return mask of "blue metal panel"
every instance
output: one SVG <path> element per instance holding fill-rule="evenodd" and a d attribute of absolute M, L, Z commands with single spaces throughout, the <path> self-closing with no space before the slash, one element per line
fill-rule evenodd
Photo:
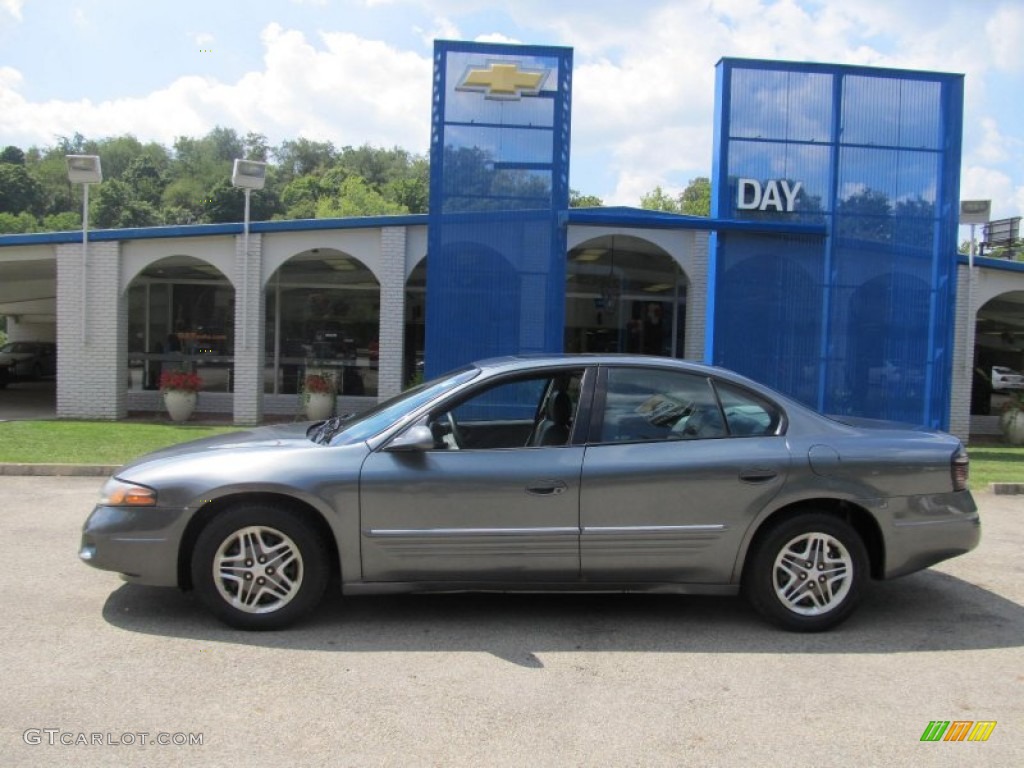
<path fill-rule="evenodd" d="M 962 75 L 726 59 L 719 62 L 716 149 L 713 196 L 719 218 L 828 225 L 824 241 L 722 232 L 715 237 L 710 273 L 709 359 L 751 375 L 825 411 L 900 420 L 935 427 L 948 426 L 955 297 L 955 262 L 963 90 Z"/>
<path fill-rule="evenodd" d="M 429 377 L 479 358 L 500 354 L 561 351 L 563 340 L 566 228 L 572 49 L 440 41 L 435 44 L 427 294 L 425 369 Z"/>

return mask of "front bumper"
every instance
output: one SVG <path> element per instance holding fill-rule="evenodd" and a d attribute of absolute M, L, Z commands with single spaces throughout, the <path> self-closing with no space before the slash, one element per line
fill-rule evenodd
<path fill-rule="evenodd" d="M 181 539 L 187 520 L 183 510 L 164 507 L 126 507 L 96 506 L 83 527 L 79 556 L 86 564 L 100 569 L 119 572 L 126 581 L 149 586 L 178 586 L 178 555 Z"/>

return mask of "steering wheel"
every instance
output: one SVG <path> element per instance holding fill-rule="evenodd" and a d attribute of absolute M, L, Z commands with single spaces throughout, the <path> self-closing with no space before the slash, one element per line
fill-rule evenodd
<path fill-rule="evenodd" d="M 453 411 L 449 410 L 446 415 L 449 426 L 454 448 L 459 449 L 463 448 L 463 442 Z"/>

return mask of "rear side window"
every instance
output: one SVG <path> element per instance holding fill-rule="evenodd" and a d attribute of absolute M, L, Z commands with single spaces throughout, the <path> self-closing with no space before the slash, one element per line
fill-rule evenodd
<path fill-rule="evenodd" d="M 777 434 L 781 418 L 781 413 L 778 408 L 766 400 L 750 392 L 722 381 L 716 381 L 716 387 L 730 435 L 738 437 L 751 436 L 765 436 Z"/>
<path fill-rule="evenodd" d="M 615 368 L 607 368 L 606 390 L 600 435 L 601 443 L 700 439 L 726 436 L 726 429 L 718 403 L 708 378 L 683 372 L 629 367 Z"/>

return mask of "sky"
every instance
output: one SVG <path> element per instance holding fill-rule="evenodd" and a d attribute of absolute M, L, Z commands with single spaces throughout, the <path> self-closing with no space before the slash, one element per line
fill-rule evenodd
<path fill-rule="evenodd" d="M 200 137 L 216 126 L 264 134 L 272 145 L 300 136 L 341 146 L 371 145 L 427 153 L 429 134 L 433 40 L 448 39 L 568 46 L 574 49 L 570 186 L 612 205 L 634 205 L 657 185 L 675 195 L 694 177 L 711 175 L 715 64 L 723 56 L 850 64 L 952 72 L 966 75 L 961 199 L 991 199 L 993 219 L 1024 215 L 1024 0 L 439 0 L 0 0 L 0 146 L 51 146 L 58 137 L 80 133 L 91 139 L 128 134 L 171 147 L 177 136 Z"/>

